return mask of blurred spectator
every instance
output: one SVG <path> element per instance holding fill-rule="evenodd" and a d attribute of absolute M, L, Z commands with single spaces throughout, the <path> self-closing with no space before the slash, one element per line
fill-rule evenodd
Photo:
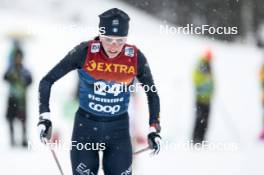
<path fill-rule="evenodd" d="M 211 69 L 211 63 L 212 55 L 211 50 L 207 50 L 203 56 L 201 58 L 196 66 L 196 67 L 193 73 L 193 80 L 195 88 L 195 105 L 196 116 L 193 133 L 193 138 L 192 138 L 194 143 L 200 143 L 205 140 L 206 131 L 207 131 L 210 112 L 211 101 L 213 94 L 214 88 L 214 84 L 213 77 Z"/>
<path fill-rule="evenodd" d="M 15 119 L 17 119 L 21 122 L 22 126 L 22 146 L 26 147 L 27 145 L 27 139 L 26 118 L 27 118 L 26 113 L 26 97 L 27 87 L 31 84 L 32 80 L 32 78 L 30 72 L 24 67 L 22 62 L 23 60 L 23 52 L 21 49 L 17 49 L 12 52 L 13 57 L 11 58 L 10 56 L 10 65 L 9 65 L 7 70 L 4 75 L 4 80 L 6 80 L 9 84 L 9 91 L 8 100 L 7 111 L 6 116 L 8 121 L 10 133 L 10 142 L 11 146 L 15 146 L 14 127 L 14 123 Z"/>
<path fill-rule="evenodd" d="M 263 64 L 260 71 L 260 79 L 261 83 L 262 95 L 262 105 L 264 110 L 264 64 Z M 260 139 L 264 141 L 264 124 L 263 126 L 263 128 L 260 135 Z M 264 123 L 264 114 L 262 114 L 263 116 L 263 123 Z"/>

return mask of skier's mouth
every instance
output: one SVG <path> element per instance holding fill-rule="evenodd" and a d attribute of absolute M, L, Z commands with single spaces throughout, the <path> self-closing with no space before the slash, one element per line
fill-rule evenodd
<path fill-rule="evenodd" d="M 114 54 L 118 53 L 118 51 L 110 50 L 108 50 L 109 53 Z"/>

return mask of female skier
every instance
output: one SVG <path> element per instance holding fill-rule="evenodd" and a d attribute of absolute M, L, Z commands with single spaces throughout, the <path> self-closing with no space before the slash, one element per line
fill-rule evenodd
<path fill-rule="evenodd" d="M 126 44 L 129 26 L 129 17 L 126 13 L 119 9 L 113 8 L 99 15 L 100 20 L 99 25 L 100 35 L 89 41 L 81 43 L 72 50 L 52 69 L 44 76 L 39 85 L 39 98 L 40 102 L 39 109 L 40 115 L 38 125 L 40 138 L 43 142 L 50 139 L 52 124 L 50 116 L 49 101 L 52 84 L 69 72 L 77 69 L 80 81 L 79 90 L 79 108 L 76 113 L 72 138 L 72 143 L 84 144 L 101 144 L 99 148 L 103 148 L 103 167 L 105 175 L 131 175 L 132 155 L 132 150 L 129 132 L 128 106 L 130 94 L 129 89 L 133 84 L 135 77 L 147 89 L 146 93 L 148 98 L 149 113 L 149 124 L 150 128 L 148 136 L 149 147 L 154 153 L 158 153 L 160 148 L 160 123 L 159 118 L 160 104 L 149 66 L 145 57 L 139 49 L 133 45 Z M 72 171 L 74 175 L 95 175 L 98 173 L 99 161 L 99 157 L 98 153 L 100 149 L 79 149 L 73 145 L 71 151 L 71 155 Z"/>

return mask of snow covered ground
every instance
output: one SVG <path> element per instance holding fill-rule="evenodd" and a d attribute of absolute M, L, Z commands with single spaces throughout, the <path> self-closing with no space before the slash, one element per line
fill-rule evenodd
<path fill-rule="evenodd" d="M 14 0 L 12 1 L 0 1 L 0 58 L 0 76 L 4 73 L 7 63 L 7 56 L 10 44 L 6 34 L 10 31 L 20 30 L 33 35 L 26 41 L 24 47 L 26 54 L 26 65 L 31 69 L 35 83 L 30 87 L 29 100 L 29 140 L 33 145 L 37 144 L 39 149 L 27 151 L 19 148 L 13 149 L 9 148 L 7 125 L 4 119 L 8 86 L 0 80 L 1 91 L 0 112 L 0 169 L 0 175 L 33 175 L 59 174 L 50 152 L 39 144 L 36 132 L 36 126 L 38 115 L 38 96 L 37 91 L 38 83 L 42 76 L 64 56 L 69 50 L 82 41 L 90 39 L 95 35 L 98 22 L 98 14 L 112 7 L 117 7 L 126 11 L 131 16 L 131 24 L 129 42 L 138 46 L 148 58 L 161 99 L 162 136 L 164 141 L 162 152 L 157 156 L 152 158 L 147 152 L 136 157 L 136 169 L 134 174 L 143 175 L 167 175 L 171 174 L 198 175 L 247 175 L 251 174 L 258 175 L 263 174 L 262 163 L 264 159 L 264 144 L 258 141 L 257 137 L 261 129 L 261 116 L 260 87 L 258 79 L 258 73 L 262 60 L 263 54 L 253 46 L 212 41 L 193 36 L 171 35 L 159 32 L 160 25 L 165 23 L 117 1 L 80 0 L 72 2 L 68 0 L 63 1 L 55 0 L 44 1 L 24 0 Z M 191 134 L 193 122 L 193 92 L 191 78 L 191 72 L 197 59 L 207 47 L 211 47 L 214 55 L 213 66 L 217 85 L 209 131 L 208 138 L 211 144 L 219 143 L 227 145 L 226 149 L 193 150 L 186 148 L 181 144 L 187 144 Z M 50 106 L 54 120 L 54 125 L 61 133 L 62 140 L 66 141 L 70 139 L 72 124 L 72 119 L 63 117 L 65 113 L 65 100 L 70 100 L 74 92 L 76 78 L 76 74 L 72 72 L 56 83 L 52 90 Z M 71 174 L 68 150 L 59 150 L 57 153 L 66 174 Z M 142 115 L 136 116 L 141 123 L 140 127 L 143 133 L 147 130 L 147 112 L 146 105 L 142 105 L 142 108 L 135 112 Z M 16 131 L 21 132 L 19 126 Z"/>

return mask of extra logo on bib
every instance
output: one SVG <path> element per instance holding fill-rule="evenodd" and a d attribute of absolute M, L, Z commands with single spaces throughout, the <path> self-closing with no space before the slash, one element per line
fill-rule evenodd
<path fill-rule="evenodd" d="M 91 72 L 95 71 L 99 72 L 110 73 L 131 74 L 135 74 L 135 70 L 136 71 L 134 66 L 130 66 L 122 64 L 117 64 L 101 62 L 97 62 L 94 60 L 90 60 L 87 65 L 86 70 L 90 71 Z M 107 76 L 106 74 L 105 76 Z"/>
<path fill-rule="evenodd" d="M 117 57 L 113 59 L 109 59 L 106 55 L 103 50 L 100 42 L 98 41 L 92 41 L 89 46 L 89 47 L 85 63 L 83 67 L 84 70 L 91 76 L 96 80 L 101 80 L 112 81 L 118 83 L 128 84 L 132 82 L 137 73 L 137 60 L 136 47 L 128 45 L 125 45 L 121 51 L 121 52 Z"/>

